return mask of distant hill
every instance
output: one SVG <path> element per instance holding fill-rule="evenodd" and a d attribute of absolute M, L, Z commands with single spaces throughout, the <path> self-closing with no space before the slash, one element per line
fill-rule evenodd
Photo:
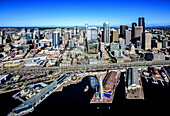
<path fill-rule="evenodd" d="M 74 28 L 74 26 L 0 26 L 0 28 L 44 28 L 42 29 L 51 28 Z M 149 25 L 151 26 L 146 26 L 146 29 L 153 28 L 161 28 L 162 30 L 162 28 L 166 29 L 170 29 L 170 25 L 158 26 L 160 25 Z M 96 27 L 99 28 L 97 27 L 103 28 L 103 26 L 93 25 L 89 25 L 89 27 Z M 120 26 L 116 26 L 110 25 L 110 28 L 116 28 L 116 29 L 120 28 Z M 85 26 L 79 26 L 79 28 L 85 28 Z"/>
<path fill-rule="evenodd" d="M 145 28 L 159 28 L 170 29 L 170 25 L 166 25 L 164 26 L 149 26 Z"/>

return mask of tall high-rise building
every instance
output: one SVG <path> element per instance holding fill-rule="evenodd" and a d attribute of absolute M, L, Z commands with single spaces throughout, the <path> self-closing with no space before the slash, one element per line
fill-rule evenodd
<path fill-rule="evenodd" d="M 76 26 L 74 28 L 74 35 L 80 34 L 79 33 L 79 28 L 80 27 Z"/>
<path fill-rule="evenodd" d="M 124 35 L 125 41 L 125 45 L 129 45 L 131 42 L 131 28 L 127 28 L 129 29 L 125 30 L 125 37 Z"/>
<path fill-rule="evenodd" d="M 132 23 L 132 35 L 131 33 L 132 37 L 132 42 L 134 40 L 135 36 L 135 27 L 138 25 L 135 23 L 136 22 Z"/>
<path fill-rule="evenodd" d="M 143 26 L 137 26 L 139 27 L 135 27 L 135 36 L 134 34 L 135 40 L 135 44 L 138 39 L 142 44 L 142 36 L 143 30 Z"/>
<path fill-rule="evenodd" d="M 36 39 L 40 40 L 40 32 L 38 28 L 35 28 L 33 34 L 33 39 Z"/>
<path fill-rule="evenodd" d="M 85 35 L 87 33 L 88 25 L 88 23 L 85 23 Z"/>
<path fill-rule="evenodd" d="M 88 27 L 87 32 L 87 41 L 93 40 L 97 40 L 97 28 L 95 27 Z"/>
<path fill-rule="evenodd" d="M 124 32 L 127 28 L 127 26 L 125 25 L 120 25 L 120 37 L 123 38 L 124 38 Z"/>
<path fill-rule="evenodd" d="M 110 23 L 106 22 L 103 24 L 103 42 L 109 44 L 110 42 Z"/>
<path fill-rule="evenodd" d="M 111 35 L 110 44 L 112 42 L 116 42 L 114 41 L 118 42 L 119 34 L 120 33 L 116 30 L 111 30 Z"/>
<path fill-rule="evenodd" d="M 142 33 L 142 47 L 144 50 L 151 49 L 151 40 L 152 34 L 150 33 Z"/>
<path fill-rule="evenodd" d="M 139 17 L 138 21 L 138 25 L 143 27 L 143 34 L 145 31 L 145 24 L 144 17 Z"/>
<path fill-rule="evenodd" d="M 124 50 L 125 46 L 125 39 L 121 38 L 119 38 L 120 49 L 123 50 Z"/>
<path fill-rule="evenodd" d="M 62 44 L 66 44 L 67 43 L 70 38 L 71 40 L 72 34 L 70 30 L 68 30 L 63 33 Z"/>
<path fill-rule="evenodd" d="M 54 31 L 52 37 L 52 43 L 54 48 L 60 47 L 59 46 L 59 40 L 60 36 L 59 35 L 59 31 Z"/>

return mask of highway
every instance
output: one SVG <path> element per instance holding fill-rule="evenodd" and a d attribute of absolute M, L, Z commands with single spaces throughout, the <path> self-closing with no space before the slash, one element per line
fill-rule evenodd
<path fill-rule="evenodd" d="M 158 66 L 165 65 L 170 65 L 170 60 L 162 60 L 160 61 L 147 61 L 141 62 L 143 61 L 136 62 L 120 63 L 115 63 L 99 64 L 90 64 L 84 65 L 70 66 L 66 66 L 50 67 L 28 67 L 27 69 L 27 67 L 19 69 L 4 70 L 0 70 L 0 74 L 6 74 L 10 73 L 17 74 L 21 74 L 32 73 L 36 72 L 41 73 L 51 71 L 60 71 L 64 72 L 69 71 L 87 71 L 100 70 L 104 70 L 117 69 L 133 67 L 144 66 L 151 66 L 160 65 Z"/>

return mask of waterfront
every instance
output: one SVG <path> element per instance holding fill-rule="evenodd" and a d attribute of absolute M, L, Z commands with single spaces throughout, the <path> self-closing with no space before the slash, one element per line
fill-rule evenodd
<path fill-rule="evenodd" d="M 125 87 L 123 75 L 122 73 L 120 80 L 120 82 L 116 89 L 114 98 L 112 104 L 90 104 L 90 100 L 95 92 L 96 91 L 91 88 L 90 83 L 88 77 L 83 78 L 83 80 L 77 84 L 73 84 L 63 88 L 63 91 L 59 92 L 55 92 L 53 93 L 39 105 L 38 105 L 32 113 L 28 114 L 28 116 L 41 115 L 48 115 L 61 114 L 64 116 L 69 114 L 70 115 L 87 115 L 92 116 L 90 115 L 97 116 L 101 116 L 99 115 L 105 116 L 106 114 L 110 114 L 116 112 L 114 111 L 119 109 L 120 107 L 125 110 L 129 104 L 132 105 L 134 104 L 139 106 L 139 104 L 143 106 L 147 107 L 146 105 L 160 104 L 164 105 L 165 103 L 168 104 L 170 103 L 170 95 L 168 94 L 169 90 L 169 86 L 162 86 L 160 82 L 157 84 L 153 84 L 150 79 L 149 82 L 146 82 L 145 78 L 142 78 L 142 82 L 144 91 L 145 100 L 129 100 L 125 99 Z M 16 100 L 11 96 L 14 94 L 19 91 L 14 91 L 16 92 L 12 92 L 0 95 L 1 110 L 0 115 L 7 115 L 7 113 L 11 111 L 14 107 L 15 107 L 22 103 L 18 100 Z M 85 93 L 84 90 L 87 85 L 89 86 L 89 90 Z"/>
<path fill-rule="evenodd" d="M 0 116 L 5 116 L 15 107 L 16 107 L 22 103 L 18 100 L 14 100 L 16 99 L 12 98 L 12 94 L 13 95 L 18 92 L 20 91 L 18 90 L 16 91 L 10 92 L 2 94 L 0 94 L 0 105 L 1 103 L 0 107 L 1 111 L 0 109 Z"/>

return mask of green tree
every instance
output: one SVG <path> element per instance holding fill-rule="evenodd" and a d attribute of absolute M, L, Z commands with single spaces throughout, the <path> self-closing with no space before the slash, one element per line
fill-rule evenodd
<path fill-rule="evenodd" d="M 49 74 L 50 76 L 53 72 L 54 71 L 49 71 L 48 75 Z"/>
<path fill-rule="evenodd" d="M 6 91 L 7 89 L 8 88 L 3 88 L 3 91 Z"/>
<path fill-rule="evenodd" d="M 115 59 L 111 59 L 112 62 L 115 63 L 116 63 L 116 60 Z"/>
<path fill-rule="evenodd" d="M 71 65 L 73 65 L 73 60 L 72 58 Z"/>

